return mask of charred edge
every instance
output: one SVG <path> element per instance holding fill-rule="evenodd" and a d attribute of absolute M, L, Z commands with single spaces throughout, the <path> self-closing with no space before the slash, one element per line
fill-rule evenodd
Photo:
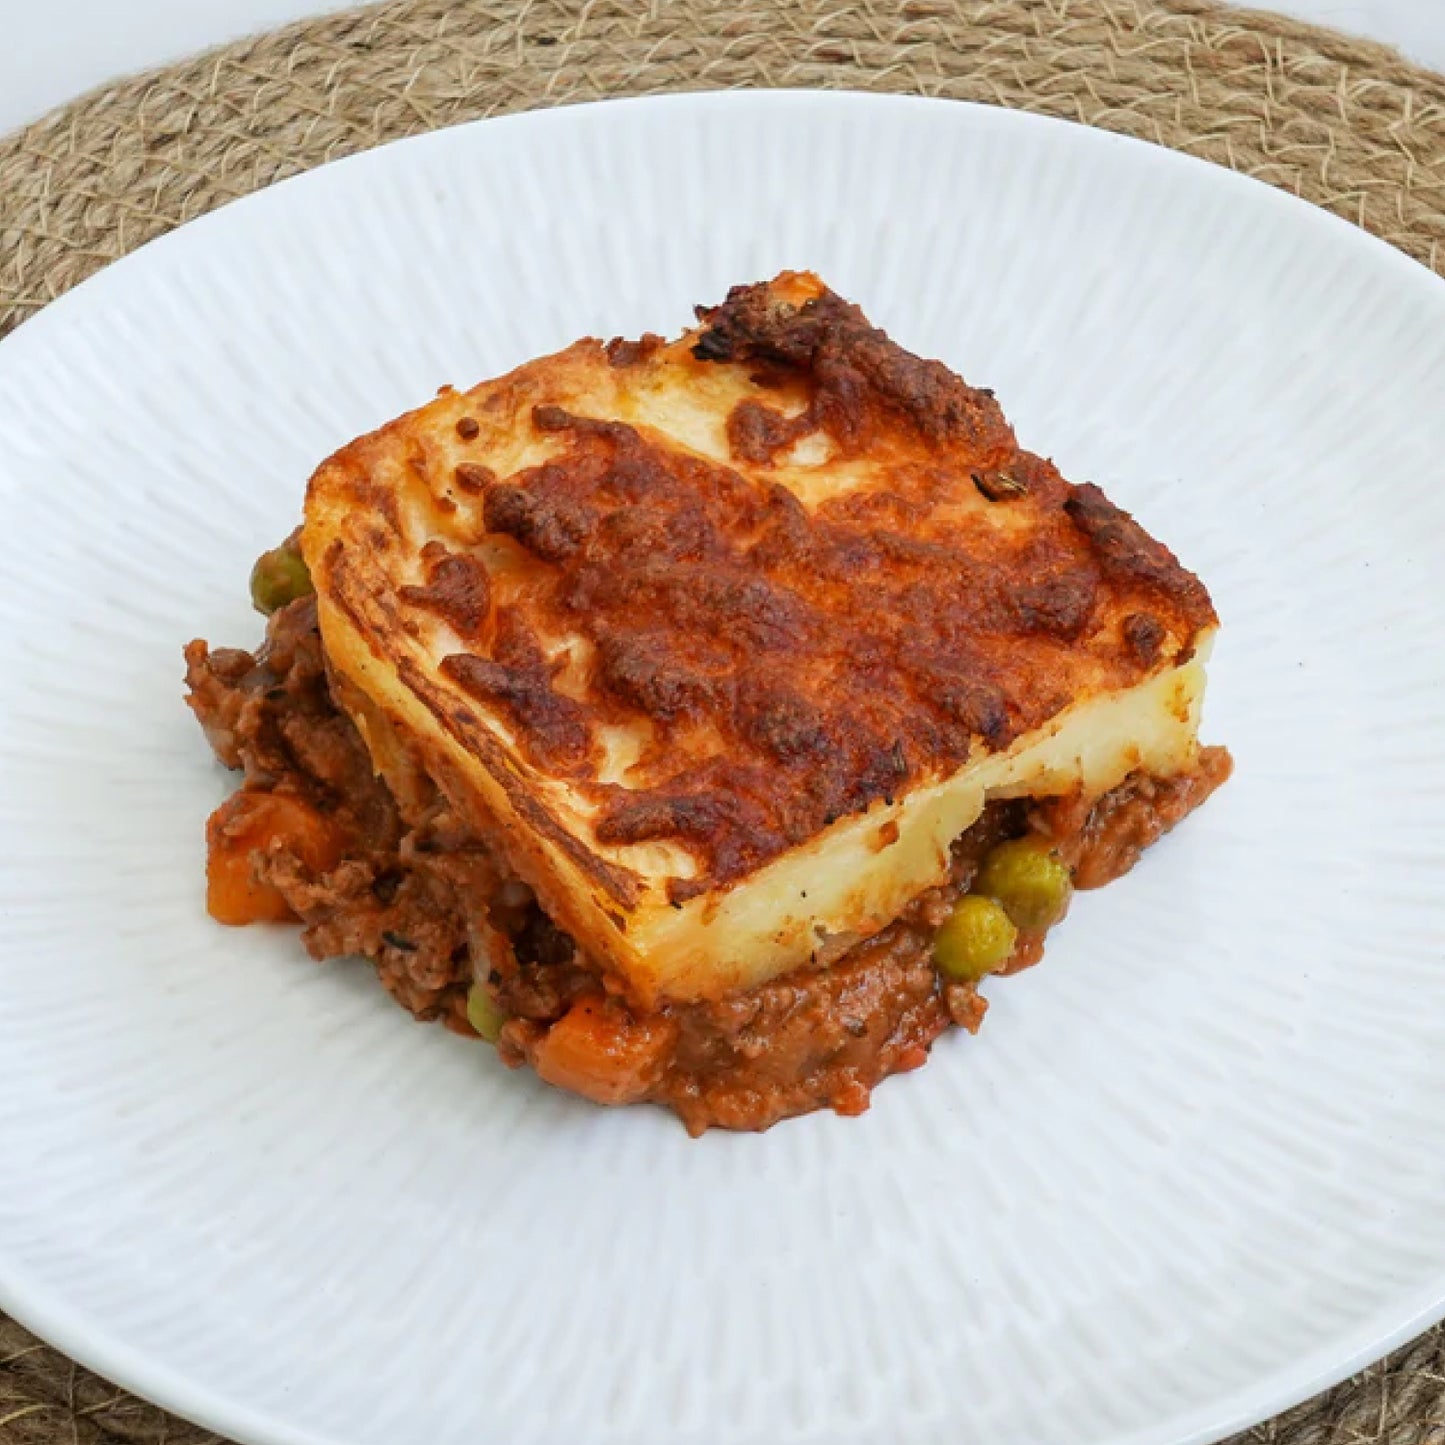
<path fill-rule="evenodd" d="M 636 340 L 629 340 L 619 337 L 611 339 L 604 348 L 610 365 L 615 368 L 624 368 L 644 363 L 666 345 L 665 338 L 649 331 Z"/>
<path fill-rule="evenodd" d="M 993 396 L 969 386 L 941 363 L 913 356 L 868 322 L 862 311 L 828 290 L 798 307 L 777 297 L 769 283 L 734 288 L 720 307 L 698 312 L 706 328 L 695 342 L 691 353 L 701 361 L 728 362 L 756 359 L 779 362 L 814 376 L 817 387 L 814 404 L 820 421 L 842 441 L 858 435 L 869 398 L 911 423 L 921 436 L 935 444 L 946 441 L 967 445 L 982 457 L 1005 457 L 1015 450 L 1014 436 Z"/>
<path fill-rule="evenodd" d="M 1064 510 L 1089 542 L 1105 574 L 1120 581 L 1150 588 L 1176 604 L 1194 628 L 1212 625 L 1216 618 L 1207 590 L 1199 579 L 1182 567 L 1172 552 L 1162 543 L 1151 537 L 1130 514 L 1115 506 L 1094 483 L 1075 485 L 1064 503 Z"/>

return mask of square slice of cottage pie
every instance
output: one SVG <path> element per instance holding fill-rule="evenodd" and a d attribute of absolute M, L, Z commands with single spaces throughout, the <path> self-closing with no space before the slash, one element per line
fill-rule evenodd
<path fill-rule="evenodd" d="M 976 1031 L 986 1007 L 979 983 L 1036 962 L 1072 891 L 1114 879 L 1228 775 L 1228 754 L 1197 742 L 1205 659 L 1218 621 L 1204 585 L 1095 485 L 1068 483 L 1048 460 L 1021 449 L 994 395 L 901 348 L 810 273 L 737 288 L 678 339 L 585 340 L 465 392 L 453 390 L 340 450 L 311 478 L 300 532 L 257 564 L 252 593 L 271 622 L 258 652 L 189 646 L 190 699 L 221 759 L 246 777 L 209 823 L 208 903 L 221 922 L 296 917 L 312 955 L 365 954 L 401 1004 L 495 1043 L 503 1060 L 601 1103 L 664 1102 L 690 1127 L 758 1128 L 820 1106 L 856 1114 L 883 1076 L 917 1067 L 950 1023 Z"/>

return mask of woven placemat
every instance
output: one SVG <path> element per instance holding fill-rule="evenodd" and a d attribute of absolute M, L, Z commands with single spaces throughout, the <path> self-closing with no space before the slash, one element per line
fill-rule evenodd
<path fill-rule="evenodd" d="M 665 90 L 768 85 L 894 90 L 986 101 L 1072 118 L 1186 150 L 1279 185 L 1360 223 L 1437 270 L 1445 266 L 1445 78 L 1408 65 L 1389 49 L 1269 15 L 1223 9 L 1205 0 L 926 0 L 845 4 L 835 0 L 650 0 L 406 0 L 300 24 L 94 93 L 0 142 L 0 335 L 110 260 L 214 206 L 326 160 L 402 136 L 472 118 L 563 102 Z M 60 1356 L 0 1314 L 0 1445 L 202 1445 L 215 1437 L 128 1396 Z M 1445 1338 L 1438 1329 L 1362 1375 L 1241 1439 L 1299 1445 L 1445 1445 Z"/>

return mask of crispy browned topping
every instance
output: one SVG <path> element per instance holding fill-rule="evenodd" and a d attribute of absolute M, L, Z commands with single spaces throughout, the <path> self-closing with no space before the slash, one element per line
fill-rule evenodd
<path fill-rule="evenodd" d="M 429 543 L 423 552 L 423 560 L 429 564 L 428 581 L 426 586 L 405 586 L 399 590 L 402 601 L 428 609 L 447 620 L 462 637 L 473 638 L 479 633 L 488 613 L 490 602 L 489 581 L 485 566 L 480 559 L 469 554 L 450 553 L 440 543 Z"/>
<path fill-rule="evenodd" d="M 445 657 L 440 670 L 473 696 L 497 705 L 510 721 L 525 734 L 538 757 L 553 771 L 569 774 L 578 772 L 589 761 L 590 741 L 585 712 L 578 703 L 553 691 L 552 671 L 530 627 L 517 608 L 499 608 L 490 658 L 461 653 Z"/>
<path fill-rule="evenodd" d="M 1214 619 L 1214 612 L 1207 591 L 1199 579 L 1181 567 L 1176 557 L 1164 544 L 1151 537 L 1129 514 L 1116 507 L 1096 484 L 1085 483 L 1074 488 L 1064 507 L 1081 531 L 1090 540 L 1105 575 L 1124 584 L 1139 584 L 1152 589 L 1179 606 L 1193 626 L 1205 626 Z"/>
<path fill-rule="evenodd" d="M 610 364 L 617 367 L 630 367 L 645 361 L 666 345 L 665 338 L 649 331 L 635 341 L 617 337 L 607 343 L 606 354 Z"/>
<path fill-rule="evenodd" d="M 561 563 L 578 550 L 597 520 L 582 507 L 570 503 L 565 497 L 557 496 L 544 500 L 525 487 L 505 483 L 494 486 L 487 491 L 484 506 L 484 520 L 489 532 L 513 536 L 521 545 L 543 561 Z"/>
<path fill-rule="evenodd" d="M 672 882 L 674 900 L 734 881 L 849 814 L 956 771 L 977 750 L 1000 750 L 1082 697 L 1135 684 L 1155 668 L 1185 657 L 1215 617 L 1203 585 L 1094 485 L 1069 485 L 1050 462 L 1020 449 L 992 393 L 966 384 L 941 364 L 911 356 L 810 276 L 735 289 L 686 343 L 584 343 L 478 392 L 466 405 L 507 438 L 521 431 L 534 463 L 508 472 L 496 450 L 477 448 L 497 469 L 453 459 L 431 485 L 434 497 L 453 484 L 469 519 L 421 588 L 403 589 L 401 602 L 444 614 L 468 645 L 444 659 L 442 673 L 507 720 L 520 755 L 565 778 L 594 806 L 597 843 L 675 842 L 696 858 L 697 876 Z M 721 411 L 731 466 L 673 441 L 662 429 L 578 414 L 549 399 L 692 389 Z M 465 577 L 451 560 L 472 544 L 492 561 Z M 609 753 L 617 728 L 632 740 L 621 765 Z M 810 503 L 808 466 L 839 469 L 822 473 Z"/>
<path fill-rule="evenodd" d="M 465 493 L 474 495 L 481 494 L 495 479 L 495 474 L 488 467 L 474 463 L 462 463 L 455 468 L 453 478 L 457 487 Z"/>
<path fill-rule="evenodd" d="M 1016 552 L 998 551 L 997 538 L 945 528 L 928 501 L 851 496 L 811 514 L 785 489 L 760 490 L 730 470 L 655 447 L 628 426 L 575 426 L 565 455 L 486 492 L 485 522 L 549 566 L 550 583 L 531 595 L 545 631 L 579 632 L 596 644 L 592 704 L 586 711 L 551 693 L 541 666 L 505 678 L 486 659 L 448 659 L 455 677 L 507 707 L 549 757 L 578 757 L 586 723 L 645 714 L 657 730 L 635 788 L 600 785 L 599 841 L 613 845 L 668 838 L 692 848 L 718 883 L 738 878 L 842 816 L 893 796 L 911 779 L 953 771 L 979 742 L 1000 749 L 1069 700 L 1070 651 L 1092 626 L 1103 581 L 1095 541 L 1070 523 L 1068 485 L 1036 457 L 1020 459 L 1048 504 L 1035 532 Z M 1150 661 L 1147 619 L 1135 618 L 1116 675 Z M 1151 565 L 1131 574 L 1159 591 L 1161 573 Z M 554 431 L 569 424 L 555 407 L 538 420 Z M 1164 573 L 1166 596 L 1192 595 Z M 559 750 L 557 701 L 567 728 Z"/>
<path fill-rule="evenodd" d="M 1166 637 L 1166 628 L 1158 618 L 1148 613 L 1141 612 L 1131 614 L 1125 618 L 1122 627 L 1122 634 L 1125 642 L 1142 665 L 1151 666 L 1157 658 Z"/>
<path fill-rule="evenodd" d="M 783 298 L 773 283 L 734 287 L 721 307 L 697 309 L 706 328 L 693 349 L 699 359 L 711 361 L 761 361 L 808 373 L 815 386 L 810 410 L 820 426 L 850 451 L 864 449 L 889 419 L 904 419 L 930 444 L 969 447 L 983 467 L 1005 458 L 1015 445 L 1012 433 L 991 391 L 972 388 L 941 363 L 907 353 L 867 320 L 859 308 L 826 289 L 800 305 Z"/>
<path fill-rule="evenodd" d="M 354 484 L 354 493 L 360 506 L 369 510 L 394 533 L 400 529 L 400 519 L 396 495 L 392 488 L 359 478 Z"/>
<path fill-rule="evenodd" d="M 773 408 L 750 398 L 739 403 L 728 416 L 727 435 L 732 454 L 736 459 L 769 465 L 776 455 L 816 428 L 814 413 L 810 409 L 792 417 L 786 417 Z"/>

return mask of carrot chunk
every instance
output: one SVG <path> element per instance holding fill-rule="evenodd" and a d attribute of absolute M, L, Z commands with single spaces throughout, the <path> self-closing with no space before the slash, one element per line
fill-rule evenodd
<path fill-rule="evenodd" d="M 265 921 L 294 921 L 296 916 L 278 889 L 256 877 L 256 855 L 265 853 L 275 843 L 291 849 L 309 869 L 320 874 L 337 865 L 344 845 L 336 824 L 299 799 L 289 795 L 244 790 L 233 795 L 213 813 L 207 824 L 207 910 L 216 921 L 233 926 Z"/>
<path fill-rule="evenodd" d="M 659 1079 L 672 1055 L 677 1029 L 673 1020 L 661 1016 L 637 1018 L 600 998 L 580 1000 L 537 1041 L 532 1065 L 543 1080 L 602 1104 L 618 1105 L 634 1102 L 644 1097 Z"/>

